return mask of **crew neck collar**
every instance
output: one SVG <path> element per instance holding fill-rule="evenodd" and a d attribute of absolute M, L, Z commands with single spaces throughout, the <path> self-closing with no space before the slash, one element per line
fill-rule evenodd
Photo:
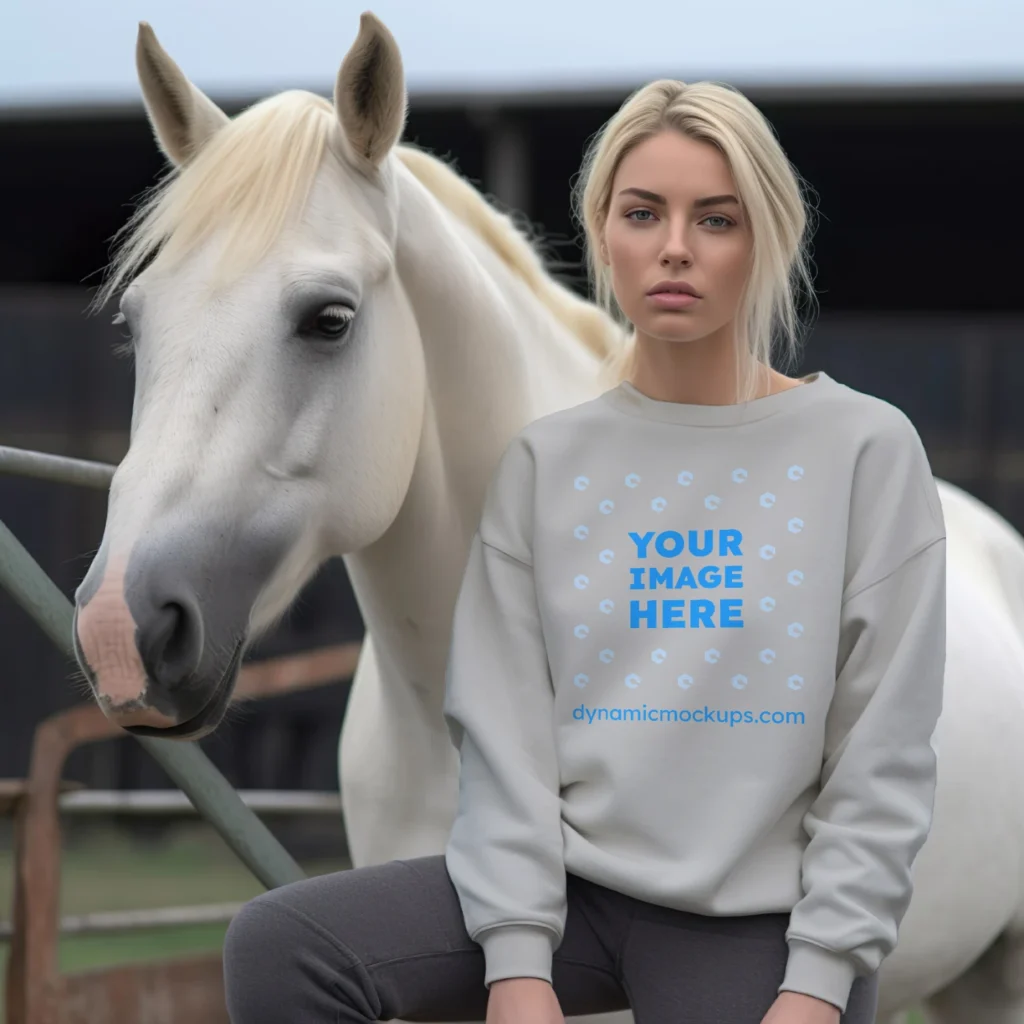
<path fill-rule="evenodd" d="M 623 381 L 614 388 L 604 393 L 602 398 L 613 407 L 626 414 L 642 418 L 677 424 L 708 427 L 741 425 L 761 420 L 769 416 L 798 409 L 813 401 L 834 382 L 823 371 L 817 371 L 800 378 L 804 383 L 777 393 L 746 402 L 723 405 L 712 405 L 681 403 L 654 399 L 640 391 L 628 381 Z"/>

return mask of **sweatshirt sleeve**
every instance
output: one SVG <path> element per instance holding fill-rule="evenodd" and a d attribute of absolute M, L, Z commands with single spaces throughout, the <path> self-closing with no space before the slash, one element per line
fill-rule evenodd
<path fill-rule="evenodd" d="M 566 903 L 558 771 L 554 735 L 554 695 L 536 596 L 532 565 L 532 459 L 528 446 L 518 437 L 506 451 L 489 489 L 480 526 L 473 539 L 455 610 L 446 679 L 444 714 L 451 738 L 460 755 L 458 807 L 446 850 L 446 864 L 461 905 L 468 932 L 485 952 L 485 984 L 509 977 L 536 977 L 551 981 L 552 956 L 564 933 Z"/>
<path fill-rule="evenodd" d="M 911 867 L 930 830 L 936 777 L 936 758 L 932 738 L 941 709 L 945 659 L 945 532 L 937 491 L 920 441 L 908 422 L 898 421 L 868 445 L 859 461 L 853 484 L 848 532 L 847 579 L 840 615 L 840 636 L 835 690 L 827 721 L 820 792 L 803 820 L 809 840 L 803 859 L 803 897 L 792 910 L 788 932 L 789 956 L 782 989 L 801 992 L 829 1001 L 844 1011 L 854 976 L 874 973 L 896 945 L 898 929 L 912 895 Z"/>

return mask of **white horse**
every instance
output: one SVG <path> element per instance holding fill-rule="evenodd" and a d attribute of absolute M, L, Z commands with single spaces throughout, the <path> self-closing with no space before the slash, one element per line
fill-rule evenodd
<path fill-rule="evenodd" d="M 113 482 L 104 541 L 78 596 L 76 637 L 83 649 L 109 653 L 92 678 L 101 706 L 129 728 L 193 736 L 215 727 L 227 703 L 240 647 L 280 616 L 318 565 L 335 554 L 344 558 L 368 629 L 340 741 L 340 781 L 354 865 L 442 852 L 455 809 L 457 761 L 440 713 L 453 604 L 487 482 L 510 436 L 539 415 L 585 401 L 604 389 L 600 360 L 622 342 L 620 332 L 601 312 L 552 281 L 523 235 L 442 162 L 399 143 L 407 102 L 400 53 L 387 28 L 364 13 L 358 38 L 341 64 L 332 105 L 307 93 L 283 93 L 230 120 L 184 76 L 143 24 L 136 54 L 143 96 L 158 143 L 178 170 L 174 181 L 136 222 L 110 292 L 144 266 L 121 300 L 138 362 L 131 446 Z M 1024 1024 L 1024 886 L 1024 640 L 1024 541 L 982 505 L 942 484 L 949 531 L 949 653 L 935 825 L 915 868 L 917 888 L 896 952 L 884 966 L 880 1021 L 930 996 L 936 1023 Z"/>

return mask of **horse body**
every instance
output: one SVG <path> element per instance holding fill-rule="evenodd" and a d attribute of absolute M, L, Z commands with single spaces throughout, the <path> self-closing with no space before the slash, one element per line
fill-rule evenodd
<path fill-rule="evenodd" d="M 938 781 L 932 830 L 914 865 L 915 892 L 902 926 L 896 951 L 883 964 L 879 1020 L 923 999 L 928 1019 L 936 1024 L 1020 1024 L 1024 1021 L 1024 671 L 1024 539 L 988 507 L 949 483 L 938 481 L 947 531 L 947 653 L 943 710 L 935 735 L 938 758 Z"/>
<path fill-rule="evenodd" d="M 104 708 L 138 731 L 174 724 L 180 735 L 198 735 L 219 720 L 237 638 L 267 629 L 326 557 L 343 556 L 368 628 L 338 751 L 343 804 L 354 865 L 442 852 L 456 807 L 457 761 L 441 713 L 452 610 L 487 485 L 506 444 L 522 426 L 541 415 L 585 401 L 604 388 L 599 363 L 622 339 L 604 315 L 553 282 L 521 235 L 448 168 L 418 150 L 396 146 L 404 119 L 404 85 L 397 45 L 377 19 L 364 14 L 359 38 L 341 65 L 333 108 L 316 97 L 275 99 L 232 123 L 188 82 L 146 28 L 139 36 L 140 79 L 159 144 L 184 170 L 180 188 L 158 210 L 151 237 L 184 235 L 176 263 L 161 254 L 139 275 L 122 305 L 135 326 L 138 374 L 131 449 L 115 477 L 103 544 L 77 597 L 76 637 L 87 650 L 115 652 L 115 670 L 79 656 Z M 942 483 L 948 531 L 948 648 L 945 707 L 936 735 L 940 770 L 934 829 L 915 865 L 916 888 L 897 949 L 883 967 L 881 1020 L 926 997 L 935 1024 L 1024 1024 L 1020 989 L 1024 894 L 1024 541 L 984 506 Z M 239 252 L 252 249 L 245 231 L 308 172 L 310 188 L 299 218 L 215 300 L 207 296 L 213 221 L 242 232 Z M 340 316 L 352 325 L 339 345 L 322 331 Z M 296 136 L 287 122 L 292 115 L 305 126 Z M 98 593 L 102 615 L 87 613 Z"/>

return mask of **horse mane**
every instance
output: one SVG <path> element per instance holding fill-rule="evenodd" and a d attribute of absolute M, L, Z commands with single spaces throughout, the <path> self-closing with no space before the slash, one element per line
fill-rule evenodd
<path fill-rule="evenodd" d="M 550 276 L 540 252 L 508 215 L 498 210 L 476 189 L 449 165 L 429 152 L 407 144 L 396 147 L 396 155 L 410 171 L 446 209 L 465 223 L 501 258 L 508 268 L 523 279 L 537 297 L 557 319 L 601 359 L 619 351 L 620 331 L 601 310 L 581 299 Z"/>
<path fill-rule="evenodd" d="M 265 255 L 296 211 L 303 208 L 337 122 L 333 105 L 320 95 L 292 89 L 253 105 L 220 128 L 190 162 L 172 169 L 163 180 L 147 192 L 131 218 L 114 236 L 115 250 L 106 279 L 91 306 L 98 310 L 140 269 L 150 261 L 175 262 L 218 229 L 225 229 L 224 246 L 215 274 L 220 281 L 236 279 Z M 396 156 L 445 208 L 475 231 L 568 330 L 601 359 L 618 350 L 619 330 L 605 314 L 550 277 L 539 252 L 509 216 L 499 211 L 449 165 L 418 147 L 404 144 L 397 147 Z"/>

